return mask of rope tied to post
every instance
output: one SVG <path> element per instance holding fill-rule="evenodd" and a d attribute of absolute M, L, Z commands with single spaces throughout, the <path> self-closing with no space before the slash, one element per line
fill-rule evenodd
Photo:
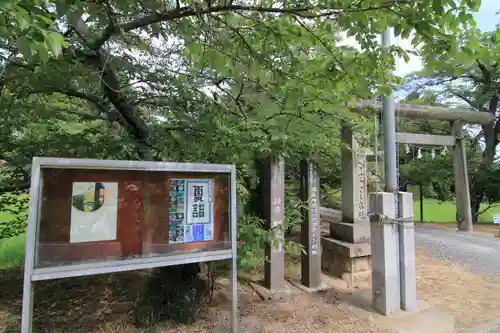
<path fill-rule="evenodd" d="M 414 219 L 413 217 L 397 218 L 393 218 L 383 214 L 377 213 L 369 213 L 368 216 L 370 220 L 370 222 L 373 222 L 378 220 L 378 225 L 387 224 L 395 224 L 402 225 L 406 227 L 413 227 Z"/>

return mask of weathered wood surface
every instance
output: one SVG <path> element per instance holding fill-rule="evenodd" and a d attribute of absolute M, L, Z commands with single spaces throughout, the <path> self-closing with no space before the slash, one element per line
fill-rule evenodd
<path fill-rule="evenodd" d="M 435 146 L 455 146 L 455 139 L 453 136 L 437 135 L 422 134 L 414 133 L 408 133 L 400 132 L 396 134 L 396 142 L 404 144 L 412 144 L 428 146 L 434 145 Z"/>
<path fill-rule="evenodd" d="M 468 123 L 475 124 L 488 124 L 495 121 L 495 117 L 489 113 L 476 111 L 470 109 L 460 108 L 449 108 L 423 105 L 405 104 L 395 103 L 396 116 L 414 119 L 424 119 L 450 121 L 461 120 Z M 379 112 L 381 112 L 382 106 L 381 102 L 374 101 L 366 101 L 355 103 L 350 103 L 349 106 L 356 110 L 360 110 L 368 106 L 375 108 Z"/>

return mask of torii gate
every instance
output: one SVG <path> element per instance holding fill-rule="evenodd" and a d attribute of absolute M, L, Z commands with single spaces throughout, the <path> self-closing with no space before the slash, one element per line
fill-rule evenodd
<path fill-rule="evenodd" d="M 318 214 L 320 210 L 319 195 L 319 179 L 314 161 L 301 161 L 301 185 L 303 198 L 309 205 L 305 210 L 301 231 L 301 242 L 305 250 L 302 256 L 302 265 L 301 284 L 313 291 L 321 286 L 321 268 L 326 260 L 330 266 L 335 266 L 335 276 L 341 276 L 345 273 L 351 274 L 350 265 L 340 264 L 337 258 L 342 257 L 345 262 L 351 262 L 358 257 L 365 256 L 370 263 L 366 270 L 371 270 L 372 280 L 372 289 L 377 292 L 374 308 L 387 315 L 400 308 L 411 309 L 416 301 L 416 294 L 414 238 L 412 223 L 405 233 L 397 255 L 392 247 L 388 252 L 386 245 L 396 241 L 379 237 L 372 239 L 365 229 L 371 226 L 365 221 L 349 221 L 337 223 L 344 231 L 335 233 L 330 229 L 330 237 L 320 237 Z M 394 104 L 398 117 L 447 121 L 451 122 L 451 135 L 433 135 L 410 133 L 397 133 L 396 140 L 401 143 L 412 143 L 426 145 L 453 146 L 453 154 L 457 208 L 457 218 L 459 230 L 472 231 L 472 222 L 466 160 L 462 126 L 463 122 L 486 125 L 496 121 L 492 114 L 461 109 L 405 104 Z M 284 238 L 282 228 L 284 217 L 284 159 L 273 155 L 264 164 L 264 187 L 263 206 L 266 213 L 267 227 L 270 231 L 278 230 L 278 239 Z M 286 289 L 284 271 L 284 250 L 282 246 L 267 244 L 265 270 L 263 285 L 267 299 Z M 359 102 L 346 105 L 359 113 L 367 105 L 381 111 L 382 104 L 374 101 Z M 356 179 L 353 170 L 342 170 L 352 172 L 351 177 L 343 177 L 346 187 Z M 412 208 L 411 196 L 400 194 L 406 197 L 405 202 Z M 368 205 L 363 204 L 356 208 L 368 213 Z M 352 162 L 342 169 L 352 169 L 354 164 Z M 341 204 L 353 205 L 352 198 Z M 375 231 L 374 235 L 382 235 L 383 229 Z M 331 248 L 325 247 L 323 243 L 331 243 Z M 321 219 L 326 218 L 321 207 Z M 353 135 L 344 135 L 352 141 Z M 343 235 L 344 240 L 338 238 L 339 234 Z M 347 191 L 346 197 L 353 193 Z"/>
<path fill-rule="evenodd" d="M 431 146 L 453 146 L 453 160 L 455 180 L 456 210 L 457 208 L 456 217 L 459 230 L 471 232 L 473 228 L 470 201 L 470 195 L 465 145 L 462 125 L 465 123 L 486 125 L 494 122 L 496 118 L 492 114 L 484 112 L 473 111 L 462 108 L 449 108 L 423 105 L 403 104 L 395 103 L 396 116 L 411 119 L 419 119 L 449 121 L 451 131 L 450 135 L 434 135 L 414 133 L 396 133 L 396 139 L 398 143 L 424 145 Z M 356 103 L 349 105 L 358 111 L 367 106 L 375 108 L 379 113 L 382 108 L 382 103 L 374 101 L 365 101 L 360 103 Z"/>

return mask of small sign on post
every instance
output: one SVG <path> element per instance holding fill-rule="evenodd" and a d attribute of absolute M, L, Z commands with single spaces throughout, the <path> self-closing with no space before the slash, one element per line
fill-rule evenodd
<path fill-rule="evenodd" d="M 493 220 L 494 224 L 498 224 L 499 225 L 498 234 L 497 233 L 496 237 L 500 238 L 500 214 L 495 214 Z"/>

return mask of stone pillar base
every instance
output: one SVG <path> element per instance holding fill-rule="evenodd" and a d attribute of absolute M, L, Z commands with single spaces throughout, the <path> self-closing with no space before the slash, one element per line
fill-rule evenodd
<path fill-rule="evenodd" d="M 322 237 L 321 240 L 322 249 L 321 264 L 322 269 L 328 274 L 335 277 L 342 278 L 351 288 L 362 282 L 368 281 L 371 276 L 371 248 L 370 243 L 358 243 L 354 244 L 327 237 Z"/>

